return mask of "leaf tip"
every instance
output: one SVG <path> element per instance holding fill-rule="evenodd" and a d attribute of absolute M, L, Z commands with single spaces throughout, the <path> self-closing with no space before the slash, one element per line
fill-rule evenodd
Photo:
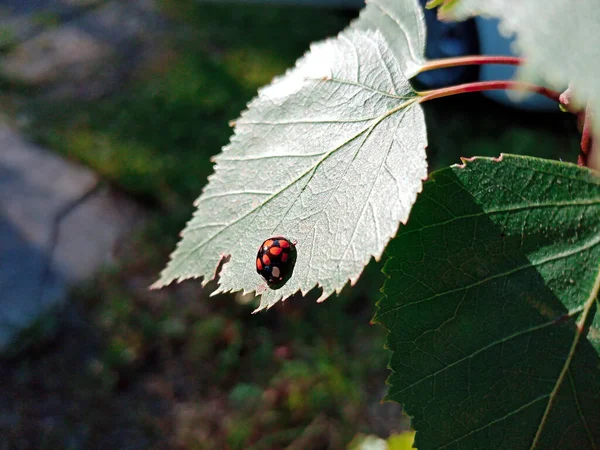
<path fill-rule="evenodd" d="M 380 311 L 376 311 L 374 315 L 369 322 L 370 325 L 382 325 L 386 326 L 380 321 L 379 312 Z"/>
<path fill-rule="evenodd" d="M 380 400 L 380 404 L 383 405 L 383 404 L 393 402 L 393 400 L 389 398 L 389 393 L 388 393 Z"/>
<path fill-rule="evenodd" d="M 155 282 L 151 284 L 148 288 L 148 290 L 157 290 L 166 287 L 176 280 L 175 278 L 165 276 L 164 271 Z"/>
<path fill-rule="evenodd" d="M 156 290 L 160 289 L 164 286 L 160 279 L 152 283 L 148 288 L 148 290 Z"/>
<path fill-rule="evenodd" d="M 430 0 L 425 4 L 425 8 L 428 9 L 433 9 L 441 5 L 442 5 L 444 0 Z"/>

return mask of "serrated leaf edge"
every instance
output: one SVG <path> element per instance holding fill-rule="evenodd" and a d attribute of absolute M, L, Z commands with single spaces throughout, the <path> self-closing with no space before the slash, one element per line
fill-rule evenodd
<path fill-rule="evenodd" d="M 221 152 L 211 158 L 211 162 L 217 163 L 218 156 L 225 154 L 230 147 L 236 142 L 236 138 L 239 138 L 237 125 L 244 124 L 249 111 L 254 105 L 265 97 L 264 92 L 276 84 L 288 78 L 303 64 L 315 47 L 331 42 L 348 35 L 362 33 L 378 36 L 387 43 L 385 36 L 378 30 L 358 30 L 348 27 L 335 36 L 311 44 L 306 52 L 296 62 L 294 66 L 286 70 L 284 74 L 274 77 L 270 83 L 258 89 L 256 96 L 247 103 L 246 107 L 240 114 L 239 118 L 229 122 L 234 124 L 234 131 L 228 144 L 223 147 Z M 213 274 L 210 278 L 202 275 L 182 276 L 175 277 L 166 283 L 162 280 L 163 274 L 167 269 L 168 265 L 161 272 L 159 279 L 150 286 L 151 290 L 163 288 L 173 283 L 179 283 L 185 280 L 201 279 L 201 286 L 205 287 L 208 283 L 216 278 L 223 267 L 223 260 L 231 256 L 222 254 Z M 323 289 L 323 285 L 317 282 L 313 287 L 305 289 L 301 288 L 292 294 L 284 297 L 283 295 L 269 305 L 263 305 L 262 300 L 253 313 L 270 308 L 276 304 L 284 301 L 300 293 L 303 297 L 315 289 Z M 415 96 L 383 114 L 371 127 L 372 128 L 391 115 L 414 104 L 419 104 L 419 97 Z M 363 262 L 363 267 L 370 263 L 371 259 L 380 260 L 387 246 L 396 234 L 401 224 L 406 224 L 410 216 L 410 212 L 405 220 L 400 220 L 395 231 L 388 239 L 380 252 L 370 254 Z M 317 299 L 318 303 L 325 301 L 332 293 L 338 295 L 347 285 L 354 286 L 362 274 L 362 271 L 358 276 L 349 278 L 341 287 L 337 288 L 331 293 L 322 295 Z M 253 294 L 257 296 L 262 294 L 255 289 L 248 290 L 244 289 L 238 290 L 229 289 L 224 290 L 221 285 L 209 295 L 214 296 L 227 293 L 240 292 L 244 295 Z M 211 181 L 217 174 L 213 166 L 213 171 L 207 178 L 207 182 L 200 194 L 192 204 L 197 206 Z M 168 264 L 172 263 L 174 255 L 180 247 L 184 240 L 180 239 L 177 244 L 175 250 L 170 254 Z M 183 233 L 188 226 L 196 218 L 196 211 L 186 223 L 185 227 L 178 235 L 183 238 Z M 411 209 L 423 188 L 422 183 L 420 189 L 415 192 L 415 201 L 411 204 Z M 421 181 L 427 180 L 427 175 Z M 413 61 L 418 65 L 418 61 Z"/>

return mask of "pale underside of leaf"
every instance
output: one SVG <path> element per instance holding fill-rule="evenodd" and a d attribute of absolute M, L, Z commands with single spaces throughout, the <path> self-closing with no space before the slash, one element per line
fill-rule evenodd
<path fill-rule="evenodd" d="M 387 40 L 406 77 L 410 79 L 418 74 L 425 61 L 424 57 L 426 36 L 425 23 L 422 8 L 418 0 L 367 0 L 366 7 L 361 12 L 359 18 L 350 25 L 355 28 L 365 30 L 379 30 Z"/>
<path fill-rule="evenodd" d="M 600 69 L 600 37 L 600 8 L 597 0 L 579 0 L 575 1 L 555 0 L 457 0 L 449 3 L 447 7 L 442 7 L 441 16 L 445 18 L 464 19 L 477 14 L 495 17 L 501 19 L 501 29 L 507 36 L 516 33 L 515 46 L 516 50 L 525 57 L 525 64 L 519 71 L 519 76 L 529 81 L 537 82 L 541 80 L 551 88 L 563 90 L 570 84 L 574 95 L 574 100 L 581 106 L 590 105 L 593 111 L 600 111 L 600 83 L 598 83 L 598 73 Z M 593 118 L 595 138 L 600 140 L 600 114 L 595 114 Z"/>
<path fill-rule="evenodd" d="M 426 187 L 409 225 L 389 248 L 390 257 L 385 269 L 388 276 L 376 319 L 390 329 L 388 344 L 392 352 L 389 398 L 403 403 L 417 431 L 417 448 L 478 448 L 485 444 L 485 448 L 596 448 L 600 442 L 599 386 L 600 320 L 598 293 L 600 286 L 600 181 L 588 170 L 557 162 L 505 156 L 496 162 L 483 157 L 467 161 L 465 166 L 440 171 Z"/>
<path fill-rule="evenodd" d="M 156 286 L 167 285 L 170 281 L 203 276 L 207 282 L 224 256 L 230 256 L 221 273 L 219 292 L 237 291 L 256 292 L 261 295 L 260 310 L 297 292 L 305 293 L 318 285 L 322 288 L 321 299 L 341 290 L 348 280 L 356 281 L 370 257 L 379 257 L 401 222 L 405 222 L 426 175 L 426 139 L 424 117 L 416 95 L 403 75 L 402 67 L 379 32 L 351 30 L 315 46 L 290 72 L 262 90 L 239 120 L 230 143 L 216 159 L 215 172 L 196 204 L 198 209 L 184 231 L 183 237 Z M 296 242 L 298 256 L 292 278 L 279 290 L 268 289 L 255 270 L 256 253 L 262 241 L 274 235 L 283 235 Z"/>

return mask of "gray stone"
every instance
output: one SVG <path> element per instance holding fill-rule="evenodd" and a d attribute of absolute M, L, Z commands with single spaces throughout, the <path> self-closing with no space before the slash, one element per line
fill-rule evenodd
<path fill-rule="evenodd" d="M 59 273 L 63 274 L 70 283 L 80 281 L 90 278 L 103 264 L 109 264 L 115 261 L 115 253 L 126 232 L 134 228 L 146 214 L 140 206 L 124 196 L 108 188 L 104 187 L 95 191 L 61 220 L 54 255 L 54 265 Z"/>
<path fill-rule="evenodd" d="M 0 13 L 5 15 L 20 16 L 31 16 L 52 14 L 69 17 L 74 12 L 96 6 L 107 0 L 0 0 Z"/>
<path fill-rule="evenodd" d="M 29 16 L 15 16 L 11 15 L 6 12 L 0 11 L 0 48 L 3 48 L 11 46 L 30 38 L 40 29 L 40 25 Z"/>
<path fill-rule="evenodd" d="M 92 7 L 97 6 L 107 0 L 0 0 L 0 49 L 15 45 L 31 38 L 46 28 L 55 27 L 66 21 L 85 13 Z"/>
<path fill-rule="evenodd" d="M 129 2 L 112 1 L 88 14 L 77 19 L 75 22 L 78 26 L 95 36 L 101 38 L 114 44 L 121 44 L 126 41 L 136 38 L 139 39 L 143 37 L 148 30 L 148 25 L 135 6 L 135 2 Z"/>
<path fill-rule="evenodd" d="M 139 205 L 110 189 L 98 185 L 98 177 L 87 169 L 68 161 L 24 140 L 17 131 L 0 122 L 0 352 L 7 350 L 16 336 L 47 312 L 63 304 L 69 286 L 90 277 L 101 267 L 114 261 L 114 249 L 144 217 L 144 211 Z"/>
<path fill-rule="evenodd" d="M 8 126 L 0 123 L 0 212 L 19 232 L 26 240 L 38 248 L 47 249 L 53 223 L 60 213 L 92 189 L 98 183 L 98 178 L 93 172 L 62 158 L 24 140 L 20 133 Z"/>
<path fill-rule="evenodd" d="M 95 99 L 117 90 L 125 79 L 150 62 L 161 58 L 165 48 L 165 35 L 169 29 L 168 22 L 159 11 L 155 0 L 37 0 L 25 7 L 17 0 L 17 4 L 0 6 L 0 47 L 12 49 L 0 59 L 0 74 L 11 82 L 39 88 L 38 95 L 54 98 L 72 98 Z"/>
<path fill-rule="evenodd" d="M 3 352 L 21 331 L 34 323 L 41 316 L 62 303 L 66 294 L 66 285 L 63 279 L 53 271 L 49 265 L 43 249 L 38 248 L 21 235 L 16 227 L 0 215 L 0 352 Z"/>
<path fill-rule="evenodd" d="M 60 0 L 61 3 L 71 7 L 88 7 L 95 6 L 104 2 L 106 0 Z"/>
<path fill-rule="evenodd" d="M 72 23 L 97 38 L 114 46 L 120 54 L 128 57 L 128 62 L 139 52 L 156 45 L 166 29 L 166 20 L 158 13 L 155 0 L 133 0 L 126 2 L 113 0 L 77 18 Z"/>
<path fill-rule="evenodd" d="M 45 31 L 18 46 L 2 59 L 2 72 L 5 77 L 19 83 L 36 86 L 48 85 L 59 82 L 63 84 L 83 82 L 95 75 L 100 68 L 108 62 L 113 54 L 112 47 L 96 39 L 77 27 L 66 25 L 59 28 Z"/>

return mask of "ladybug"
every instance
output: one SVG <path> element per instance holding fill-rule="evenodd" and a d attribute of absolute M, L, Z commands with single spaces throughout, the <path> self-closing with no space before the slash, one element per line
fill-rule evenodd
<path fill-rule="evenodd" d="M 258 251 L 256 259 L 256 270 L 266 281 L 270 288 L 275 289 L 282 287 L 292 274 L 296 259 L 296 252 L 295 243 L 282 236 L 276 236 L 268 239 L 263 242 Z"/>

